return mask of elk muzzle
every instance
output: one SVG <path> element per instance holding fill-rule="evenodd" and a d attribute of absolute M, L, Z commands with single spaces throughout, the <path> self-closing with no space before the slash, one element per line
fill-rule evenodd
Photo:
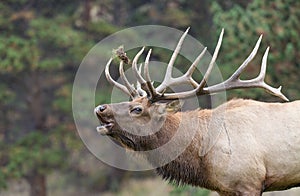
<path fill-rule="evenodd" d="M 96 128 L 98 133 L 100 133 L 102 135 L 107 135 L 111 134 L 112 127 L 114 126 L 114 121 L 108 116 L 111 116 L 112 112 L 109 106 L 110 105 L 98 105 L 94 110 L 94 114 L 96 115 L 100 122 L 100 126 L 99 126 Z"/>

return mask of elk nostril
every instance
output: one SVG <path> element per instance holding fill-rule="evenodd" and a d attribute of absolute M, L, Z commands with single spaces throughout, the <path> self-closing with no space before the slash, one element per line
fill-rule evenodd
<path fill-rule="evenodd" d="M 106 105 L 100 105 L 98 108 L 100 112 L 102 112 L 107 108 Z"/>

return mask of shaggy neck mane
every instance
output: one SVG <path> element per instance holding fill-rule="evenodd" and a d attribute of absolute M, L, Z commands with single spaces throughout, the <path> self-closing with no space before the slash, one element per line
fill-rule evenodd
<path fill-rule="evenodd" d="M 166 119 L 165 124 L 162 131 L 157 136 L 158 140 L 158 145 L 161 145 L 172 139 L 177 130 L 180 123 L 185 123 L 183 126 L 185 127 L 184 134 L 188 135 L 191 131 L 191 125 L 187 121 L 180 122 L 181 117 L 184 116 L 183 118 L 196 118 L 200 121 L 196 132 L 191 142 L 187 147 L 182 154 L 179 155 L 176 159 L 165 165 L 156 169 L 157 173 L 165 179 L 176 183 L 177 184 L 187 184 L 196 185 L 204 187 L 210 187 L 209 183 L 207 179 L 209 179 L 207 158 L 206 156 L 200 157 L 199 154 L 200 144 L 201 146 L 202 131 L 207 128 L 207 123 L 209 118 L 211 114 L 210 110 L 195 110 L 197 111 L 185 112 L 179 112 L 175 114 L 168 115 Z M 167 155 L 161 155 L 160 157 L 169 156 Z M 196 160 L 195 157 L 199 157 Z"/>

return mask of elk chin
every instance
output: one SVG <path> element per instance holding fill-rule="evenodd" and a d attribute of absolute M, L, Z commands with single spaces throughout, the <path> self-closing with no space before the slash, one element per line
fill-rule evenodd
<path fill-rule="evenodd" d="M 97 132 L 102 135 L 109 135 L 111 131 L 114 124 L 112 123 L 104 123 L 106 124 L 102 124 L 96 128 Z"/>
<path fill-rule="evenodd" d="M 101 125 L 96 128 L 98 133 L 102 135 L 103 136 L 108 136 L 110 137 L 122 146 L 127 149 L 134 150 L 135 148 L 135 144 L 133 140 L 130 135 L 129 135 L 119 127 L 117 123 L 115 124 L 111 122 L 109 122 L 105 123 L 101 122 Z"/>

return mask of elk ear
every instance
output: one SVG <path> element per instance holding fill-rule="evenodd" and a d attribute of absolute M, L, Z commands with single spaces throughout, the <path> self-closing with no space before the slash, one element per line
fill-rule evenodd
<path fill-rule="evenodd" d="M 179 100 L 175 100 L 175 101 L 170 102 L 166 104 L 166 111 L 169 112 L 177 112 L 181 110 L 181 106 L 182 106 L 181 102 Z"/>
<path fill-rule="evenodd" d="M 156 103 L 156 109 L 159 114 L 164 114 L 168 112 L 173 112 L 173 113 L 177 112 L 181 110 L 181 105 L 182 105 L 180 101 L 178 100 L 176 100 L 174 101 L 162 103 Z"/>

